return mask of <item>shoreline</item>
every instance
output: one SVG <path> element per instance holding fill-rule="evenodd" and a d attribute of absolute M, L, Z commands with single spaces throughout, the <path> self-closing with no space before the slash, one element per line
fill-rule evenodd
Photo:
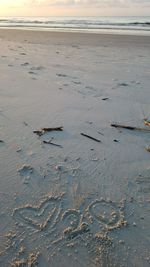
<path fill-rule="evenodd" d="M 4 40 L 23 42 L 26 41 L 26 37 L 28 40 L 28 42 L 40 44 L 56 44 L 60 41 L 60 44 L 72 44 L 74 43 L 84 45 L 107 45 L 107 43 L 111 43 L 111 45 L 116 46 L 118 41 L 120 46 L 124 46 L 128 45 L 132 46 L 136 45 L 137 46 L 145 45 L 143 46 L 149 47 L 150 40 L 150 36 L 134 35 L 117 34 L 113 33 L 108 34 L 102 33 L 101 34 L 97 33 L 87 32 L 89 33 L 83 32 L 69 32 L 47 31 L 38 31 L 34 30 L 18 29 L 0 29 L 0 38 Z M 90 38 L 93 37 L 94 35 L 94 38 Z"/>
<path fill-rule="evenodd" d="M 111 35 L 117 35 L 136 36 L 150 36 L 150 31 L 145 29 L 146 30 L 140 29 L 126 29 L 128 28 L 120 29 L 122 28 L 115 29 L 111 28 L 93 29 L 84 28 L 79 29 L 73 28 L 57 28 L 32 27 L 33 26 L 29 27 L 23 26 L 25 27 L 19 27 L 1 26 L 0 29 L 5 30 L 19 30 L 26 31 L 45 32 L 50 32 L 69 33 L 79 33 L 86 34 Z"/>

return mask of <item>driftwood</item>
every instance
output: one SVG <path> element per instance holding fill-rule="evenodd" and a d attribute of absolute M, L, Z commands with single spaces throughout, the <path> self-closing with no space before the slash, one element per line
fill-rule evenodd
<path fill-rule="evenodd" d="M 47 130 L 47 132 L 52 131 L 63 131 L 63 127 L 61 126 L 59 127 L 55 127 L 51 128 L 53 127 L 47 128 L 42 128 L 42 130 L 46 132 Z"/>
<path fill-rule="evenodd" d="M 104 101 L 109 100 L 109 98 L 107 97 L 102 99 Z"/>
<path fill-rule="evenodd" d="M 44 139 L 43 143 L 46 144 L 54 145 L 55 146 L 63 148 L 62 147 L 62 146 L 58 144 L 52 142 L 52 139 L 48 141 L 45 141 Z"/>
<path fill-rule="evenodd" d="M 150 146 L 149 146 L 145 148 L 146 150 L 146 151 L 150 152 Z"/>
<path fill-rule="evenodd" d="M 144 122 L 144 124 L 150 127 L 150 121 L 149 121 L 145 119 Z"/>
<path fill-rule="evenodd" d="M 116 139 L 112 140 L 117 143 L 120 141 Z"/>
<path fill-rule="evenodd" d="M 86 134 L 82 133 L 81 134 L 81 135 L 93 140 L 97 142 L 101 142 L 101 140 L 95 138 Z"/>
<path fill-rule="evenodd" d="M 62 126 L 60 127 L 55 127 L 51 128 L 53 127 L 49 128 L 41 128 L 40 130 L 36 130 L 32 132 L 38 135 L 38 136 L 42 136 L 44 134 L 48 132 L 55 131 L 63 131 L 63 127 Z"/>
<path fill-rule="evenodd" d="M 124 128 L 125 129 L 139 131 L 150 132 L 150 130 L 145 128 L 136 127 L 123 125 L 117 124 L 111 124 L 112 127 L 119 128 Z"/>

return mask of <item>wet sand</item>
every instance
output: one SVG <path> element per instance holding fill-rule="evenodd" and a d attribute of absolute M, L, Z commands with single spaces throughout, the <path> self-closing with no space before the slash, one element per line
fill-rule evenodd
<path fill-rule="evenodd" d="M 10 266 L 69 267 L 99 266 L 106 267 L 148 267 L 150 263 L 150 232 L 149 228 L 150 220 L 150 155 L 149 151 L 150 141 L 149 123 L 150 119 L 150 92 L 149 87 L 150 65 L 150 37 L 93 34 L 36 32 L 32 31 L 8 30 L 1 30 L 0 29 L 0 266 L 6 267 Z M 147 129 L 147 131 L 142 131 L 110 127 L 115 124 Z"/>

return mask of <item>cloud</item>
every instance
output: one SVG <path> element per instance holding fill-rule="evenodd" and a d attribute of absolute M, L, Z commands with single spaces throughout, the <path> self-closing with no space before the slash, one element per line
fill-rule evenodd
<path fill-rule="evenodd" d="M 10 0 L 5 0 L 5 3 L 10 3 L 14 6 L 21 6 L 21 5 L 33 7 L 50 7 L 54 6 L 61 7 L 83 7 L 92 8 L 99 7 L 97 8 L 108 7 L 127 7 L 142 6 L 140 7 L 150 6 L 150 0 L 14 0 L 16 1 Z"/>
<path fill-rule="evenodd" d="M 106 7 L 116 6 L 121 7 L 133 5 L 139 5 L 143 6 L 149 4 L 150 4 L 150 0 L 32 0 L 32 4 L 34 5 L 38 5 L 55 6 L 80 6 L 99 7 L 108 6 Z M 27 0 L 27 2 L 31 2 L 31 0 Z"/>

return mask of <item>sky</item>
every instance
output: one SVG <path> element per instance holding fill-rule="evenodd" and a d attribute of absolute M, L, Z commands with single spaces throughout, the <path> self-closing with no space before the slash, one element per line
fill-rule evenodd
<path fill-rule="evenodd" d="M 58 16 L 150 16 L 150 0 L 0 0 L 0 16 Z"/>

